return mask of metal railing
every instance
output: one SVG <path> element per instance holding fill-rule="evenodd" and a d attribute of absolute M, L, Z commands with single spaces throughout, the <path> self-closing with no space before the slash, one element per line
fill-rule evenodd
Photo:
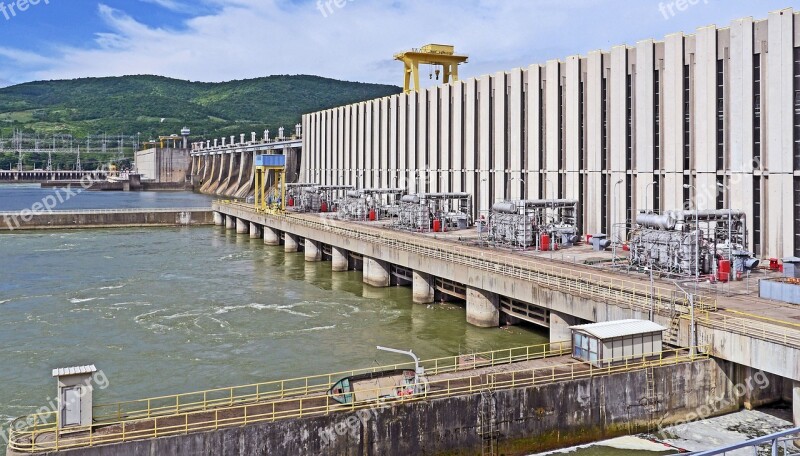
<path fill-rule="evenodd" d="M 751 337 L 767 341 L 779 343 L 788 346 L 796 348 L 800 348 L 800 331 L 794 328 L 779 325 L 756 320 L 752 318 L 746 318 L 735 316 L 720 312 L 715 312 L 701 311 L 696 314 L 696 320 L 699 325 L 703 325 L 713 329 L 718 329 Z"/>
<path fill-rule="evenodd" d="M 691 456 L 705 456 L 724 455 L 732 451 L 745 448 L 752 448 L 754 456 L 759 454 L 759 447 L 763 447 L 769 445 L 770 454 L 774 456 L 783 455 L 796 455 L 800 454 L 799 448 L 796 442 L 800 442 L 800 427 L 796 427 L 788 430 L 772 434 L 737 444 L 727 446 L 712 450 L 691 453 Z"/>
<path fill-rule="evenodd" d="M 540 260 L 532 260 L 513 255 L 449 243 L 443 245 L 442 241 L 398 232 L 385 233 L 368 227 L 360 226 L 357 230 L 345 227 L 332 220 L 316 221 L 286 213 L 273 214 L 256 211 L 254 207 L 242 203 L 217 201 L 217 205 L 225 205 L 308 228 L 331 233 L 412 253 L 537 283 L 543 286 L 571 294 L 611 301 L 645 312 L 650 310 L 652 301 L 655 311 L 688 313 L 690 304 L 685 295 L 672 288 L 651 287 L 649 283 L 639 282 L 548 264 Z M 717 311 L 716 300 L 707 296 L 695 295 L 695 310 Z"/>
<path fill-rule="evenodd" d="M 242 400 L 238 397 L 231 397 L 228 402 L 213 408 L 189 410 L 180 410 L 178 406 L 173 407 L 174 413 L 157 415 L 149 418 L 127 419 L 103 423 L 102 427 L 73 428 L 68 436 L 59 436 L 55 426 L 40 427 L 34 430 L 16 431 L 12 428 L 9 446 L 13 451 L 29 453 L 87 447 L 215 430 L 222 428 L 294 418 L 324 416 L 334 413 L 380 408 L 414 401 L 444 398 L 460 395 L 479 393 L 488 389 L 499 389 L 526 386 L 538 386 L 561 381 L 582 379 L 655 367 L 681 364 L 707 358 L 707 355 L 694 355 L 684 349 L 616 359 L 607 367 L 599 368 L 587 363 L 575 362 L 524 370 L 483 374 L 468 372 L 414 385 L 404 385 L 409 390 L 426 392 L 403 395 L 387 400 L 359 399 L 359 397 L 381 397 L 386 388 L 364 389 L 353 393 L 353 402 L 343 405 L 330 399 L 323 390 L 317 395 L 297 395 L 290 397 L 282 396 L 255 403 L 252 397 Z M 490 367 L 490 360 L 482 360 L 483 367 Z M 514 356 L 510 354 L 503 359 L 510 359 Z"/>
<path fill-rule="evenodd" d="M 302 397 L 308 399 L 323 397 L 332 384 L 343 378 L 361 374 L 399 369 L 414 369 L 414 362 L 402 363 L 326 374 L 215 389 L 106 404 L 101 404 L 93 406 L 93 425 L 103 427 L 149 419 L 158 420 L 169 417 L 261 403 L 268 401 L 278 401 Z M 468 371 L 477 369 L 565 355 L 571 352 L 570 341 L 543 344 L 438 358 L 420 361 L 420 365 L 424 367 L 427 375 L 435 375 Z M 41 435 L 56 433 L 58 412 L 52 411 L 21 417 L 11 423 L 9 447 L 30 452 L 41 451 L 27 448 L 25 442 L 36 447 L 35 443 Z M 26 431 L 19 430 L 24 422 L 31 423 Z M 76 428 L 71 428 L 72 433 L 81 430 Z"/>

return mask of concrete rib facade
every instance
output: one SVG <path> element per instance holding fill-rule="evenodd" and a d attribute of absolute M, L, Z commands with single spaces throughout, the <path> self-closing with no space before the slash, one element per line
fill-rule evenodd
<path fill-rule="evenodd" d="M 702 27 L 694 35 L 672 34 L 659 41 L 650 40 L 530 66 L 441 86 L 304 115 L 302 180 L 324 184 L 351 184 L 360 187 L 406 187 L 412 192 L 463 191 L 473 193 L 476 213 L 488 210 L 493 202 L 508 198 L 574 198 L 580 200 L 580 226 L 585 233 L 612 232 L 612 226 L 624 223 L 640 210 L 725 209 L 743 210 L 747 213 L 750 249 L 762 257 L 800 256 L 800 14 L 788 9 L 769 13 L 767 20 L 739 19 L 726 28 Z"/>

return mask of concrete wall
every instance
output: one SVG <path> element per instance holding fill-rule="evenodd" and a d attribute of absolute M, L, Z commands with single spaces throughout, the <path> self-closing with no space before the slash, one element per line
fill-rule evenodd
<path fill-rule="evenodd" d="M 699 416 L 709 417 L 738 410 L 746 400 L 761 403 L 780 400 L 784 389 L 780 380 L 768 377 L 769 385 L 764 389 L 737 365 L 711 360 L 654 369 L 655 394 L 648 396 L 646 370 L 541 386 L 506 390 L 398 405 L 384 410 L 366 411 L 359 415 L 343 412 L 323 417 L 263 423 L 231 429 L 81 450 L 65 451 L 59 454 L 74 456 L 139 455 L 165 454 L 182 455 L 320 455 L 331 456 L 358 455 L 362 456 L 449 455 L 481 455 L 481 434 L 492 422 L 496 429 L 499 454 L 521 455 L 649 430 Z M 748 376 L 750 388 L 742 395 L 737 394 L 736 384 L 748 385 Z"/>
<path fill-rule="evenodd" d="M 136 152 L 135 159 L 135 165 L 137 170 L 142 176 L 142 180 L 152 180 L 156 182 L 173 183 L 185 183 L 190 173 L 191 165 L 190 149 L 156 148 Z"/>
<path fill-rule="evenodd" d="M 125 211 L 121 212 L 105 211 L 43 212 L 39 214 L 25 213 L 1 213 L 0 231 L 52 229 L 81 228 L 125 227 L 140 226 L 171 226 L 214 225 L 213 212 L 209 210 L 178 211 L 172 210 L 158 210 L 156 211 Z"/>
<path fill-rule="evenodd" d="M 626 221 L 626 202 L 631 199 L 630 214 L 642 209 L 672 210 L 684 207 L 684 177 L 699 190 L 691 197 L 699 208 L 718 208 L 717 183 L 720 178 L 729 188 L 723 196 L 723 207 L 746 211 L 751 248 L 762 257 L 800 256 L 800 233 L 795 233 L 795 219 L 800 218 L 800 177 L 800 160 L 793 160 L 794 128 L 800 123 L 794 100 L 795 52 L 800 45 L 800 16 L 791 9 L 770 13 L 766 20 L 739 19 L 728 28 L 702 27 L 695 35 L 671 34 L 663 41 L 645 40 L 633 46 L 616 46 L 608 52 L 599 51 L 458 82 L 443 86 L 304 115 L 302 181 L 380 187 L 405 187 L 412 191 L 465 191 L 473 194 L 476 214 L 510 192 L 514 198 L 579 198 L 584 233 L 611 233 L 611 225 Z M 754 229 L 754 185 L 760 183 L 761 231 Z M 754 137 L 755 97 L 761 97 L 761 138 Z M 687 94 L 690 120 L 687 145 L 684 124 L 684 99 Z M 718 107 L 722 107 L 723 131 L 718 135 Z M 717 164 L 718 141 L 722 140 L 722 165 Z M 754 93 L 754 80 L 761 78 L 761 93 Z M 755 72 L 755 59 L 761 59 L 761 71 Z M 754 158 L 760 155 L 762 166 L 754 165 Z M 685 64 L 689 70 L 688 85 L 684 76 Z M 718 82 L 724 87 L 718 100 Z M 683 158 L 687 152 L 690 159 L 686 167 Z M 386 136 L 390 139 L 387 162 Z M 579 193 L 581 179 L 586 184 Z"/>

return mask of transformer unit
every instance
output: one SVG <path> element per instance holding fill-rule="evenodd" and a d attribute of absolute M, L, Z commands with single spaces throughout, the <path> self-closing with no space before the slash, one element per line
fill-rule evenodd
<path fill-rule="evenodd" d="M 286 183 L 286 189 L 287 207 L 290 208 L 301 205 L 303 194 L 303 189 L 307 188 L 316 187 L 320 185 L 317 183 Z"/>
<path fill-rule="evenodd" d="M 345 192 L 353 190 L 354 186 L 342 185 L 328 185 L 322 186 L 318 185 L 316 186 L 307 186 L 301 187 L 300 197 L 299 201 L 294 200 L 295 207 L 297 211 L 302 212 L 316 213 L 333 212 L 337 211 L 337 203 Z"/>
<path fill-rule="evenodd" d="M 394 216 L 399 212 L 399 207 L 397 197 L 405 193 L 405 189 L 399 188 L 392 188 L 388 189 L 371 189 L 351 190 L 346 192 L 344 198 L 338 201 L 338 212 L 337 216 L 340 220 L 373 221 L 380 220 Z"/>
<path fill-rule="evenodd" d="M 459 229 L 465 229 L 473 225 L 472 209 L 472 196 L 467 193 L 455 192 L 457 193 L 425 193 L 410 195 L 406 195 L 401 198 L 400 205 L 397 215 L 393 220 L 392 226 L 399 229 L 424 232 L 431 231 L 435 232 Z"/>
<path fill-rule="evenodd" d="M 692 275 L 697 271 L 702 274 L 707 274 L 717 271 L 725 271 L 726 276 L 717 276 L 723 280 L 728 280 L 731 266 L 733 266 L 733 279 L 758 266 L 758 260 L 753 258 L 753 254 L 747 251 L 746 215 L 741 211 L 727 210 L 701 210 L 699 211 L 669 211 L 662 214 L 648 213 L 641 213 L 637 215 L 635 226 L 629 235 L 630 263 L 642 267 L 650 267 L 670 273 Z"/>
<path fill-rule="evenodd" d="M 545 250 L 549 250 L 557 244 L 568 246 L 575 244 L 580 239 L 575 217 L 578 201 L 574 200 L 515 200 L 496 203 L 492 208 L 485 233 L 486 239 L 491 243 L 526 249 L 532 246 Z"/>

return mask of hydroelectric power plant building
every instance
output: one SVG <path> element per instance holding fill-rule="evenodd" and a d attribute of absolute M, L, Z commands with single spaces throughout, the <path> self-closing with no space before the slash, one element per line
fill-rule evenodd
<path fill-rule="evenodd" d="M 359 187 L 407 187 L 412 192 L 467 192 L 473 194 L 476 216 L 497 201 L 508 198 L 578 199 L 578 224 L 585 233 L 623 233 L 615 228 L 631 221 L 640 210 L 721 209 L 743 210 L 746 214 L 749 248 L 761 257 L 800 256 L 800 16 L 791 9 L 770 13 L 766 20 L 736 19 L 728 28 L 702 27 L 693 36 L 675 32 L 661 41 L 647 39 L 636 44 L 578 55 L 445 85 L 304 115 L 302 180 L 324 184 L 350 184 Z"/>

